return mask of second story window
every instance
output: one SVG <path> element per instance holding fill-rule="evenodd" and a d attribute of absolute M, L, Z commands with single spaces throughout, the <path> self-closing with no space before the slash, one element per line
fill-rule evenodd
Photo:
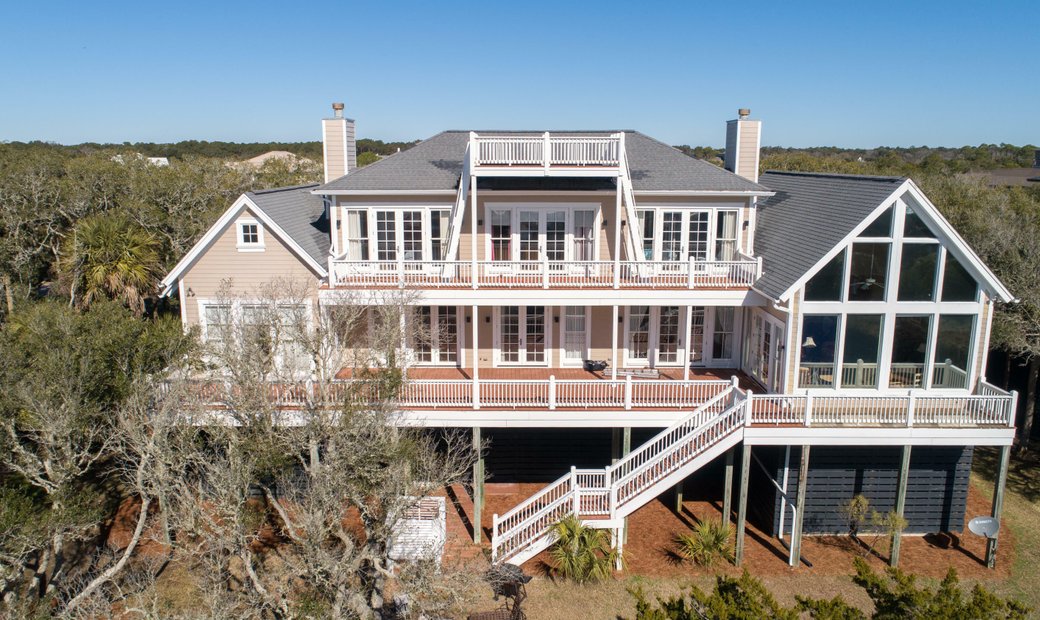
<path fill-rule="evenodd" d="M 347 257 L 352 260 L 369 260 L 369 252 L 368 212 L 361 210 L 348 210 L 346 214 L 346 227 Z"/>
<path fill-rule="evenodd" d="M 261 226 L 257 221 L 250 219 L 242 219 L 237 222 L 237 247 L 239 251 L 262 251 L 264 247 L 263 231 Z"/>
<path fill-rule="evenodd" d="M 738 212 L 734 210 L 727 210 L 717 212 L 716 227 L 715 256 L 715 260 L 729 261 L 737 259 L 737 248 Z"/>

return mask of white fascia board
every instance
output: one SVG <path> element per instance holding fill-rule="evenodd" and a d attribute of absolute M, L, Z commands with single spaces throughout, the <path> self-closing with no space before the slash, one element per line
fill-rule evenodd
<path fill-rule="evenodd" d="M 974 277 L 987 285 L 1000 300 L 1006 303 L 1014 301 L 1014 296 L 983 262 L 912 180 L 907 179 L 884 200 L 847 235 L 780 296 L 779 301 L 789 301 L 794 292 L 801 289 L 810 279 L 832 259 L 843 250 L 886 209 L 893 205 L 906 193 L 910 193 L 924 209 L 924 218 L 939 229 L 938 240 L 956 255 Z"/>
<path fill-rule="evenodd" d="M 614 427 L 665 428 L 677 421 L 685 412 L 676 411 L 668 412 L 606 411 L 562 411 L 556 410 L 526 411 L 504 410 L 416 410 L 402 411 L 395 423 L 403 426 L 432 427 L 448 428 L 453 427 L 522 428 L 593 428 Z"/>
<path fill-rule="evenodd" d="M 1006 304 L 1015 300 L 1014 296 L 981 259 L 928 198 L 925 194 L 911 179 L 905 185 L 912 196 L 925 208 L 926 216 L 940 231 L 958 255 L 962 263 L 978 279 L 988 284 L 996 297 Z"/>
<path fill-rule="evenodd" d="M 248 209 L 299 258 L 321 277 L 327 277 L 327 270 L 302 249 L 299 245 L 258 206 L 246 194 L 242 194 L 221 216 L 208 230 L 205 234 L 175 266 L 160 283 L 162 288 L 160 296 L 165 297 L 177 288 L 177 283 L 184 273 L 218 237 L 222 232 L 243 210 Z"/>
<path fill-rule="evenodd" d="M 178 281 L 183 273 L 203 252 L 218 236 L 225 227 L 242 211 L 244 207 L 251 203 L 245 194 L 241 194 L 232 204 L 208 230 L 203 236 L 161 281 L 162 291 L 160 296 L 165 297 L 177 288 Z"/>
<path fill-rule="evenodd" d="M 800 445 L 851 446 L 897 446 L 908 445 L 931 446 L 1011 446 L 1016 429 L 1003 427 L 942 428 L 930 427 L 895 428 L 847 427 L 782 427 L 752 426 L 744 429 L 744 442 L 749 445 L 770 445 L 777 446 Z"/>

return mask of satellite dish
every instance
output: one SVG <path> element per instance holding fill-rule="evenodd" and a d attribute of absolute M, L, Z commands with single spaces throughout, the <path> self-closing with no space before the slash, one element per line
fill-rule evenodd
<path fill-rule="evenodd" d="M 999 530 L 999 521 L 996 517 L 988 516 L 979 516 L 970 520 L 968 524 L 968 529 L 974 534 L 988 538 L 994 538 Z"/>

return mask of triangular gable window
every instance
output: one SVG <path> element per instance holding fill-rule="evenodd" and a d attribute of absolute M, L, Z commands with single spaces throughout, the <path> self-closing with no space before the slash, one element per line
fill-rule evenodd
<path fill-rule="evenodd" d="M 890 207 L 882 213 L 861 232 L 860 237 L 881 238 L 890 238 L 892 235 L 893 207 Z"/>
<path fill-rule="evenodd" d="M 941 300 L 945 302 L 950 301 L 976 301 L 978 293 L 978 283 L 961 264 L 952 253 L 947 250 L 942 289 Z"/>
<path fill-rule="evenodd" d="M 903 235 L 904 238 L 924 238 L 933 239 L 937 237 L 917 214 L 925 209 L 908 193 L 902 197 L 906 205 L 905 211 Z"/>

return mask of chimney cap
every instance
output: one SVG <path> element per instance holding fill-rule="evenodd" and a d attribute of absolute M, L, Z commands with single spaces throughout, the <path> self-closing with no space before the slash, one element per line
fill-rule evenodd
<path fill-rule="evenodd" d="M 738 119 L 745 120 L 750 116 L 751 110 L 748 108 L 742 108 L 738 109 Z"/>
<path fill-rule="evenodd" d="M 335 102 L 331 104 L 334 112 L 334 116 L 337 118 L 341 118 L 343 114 L 344 107 L 344 103 L 340 102 Z"/>

